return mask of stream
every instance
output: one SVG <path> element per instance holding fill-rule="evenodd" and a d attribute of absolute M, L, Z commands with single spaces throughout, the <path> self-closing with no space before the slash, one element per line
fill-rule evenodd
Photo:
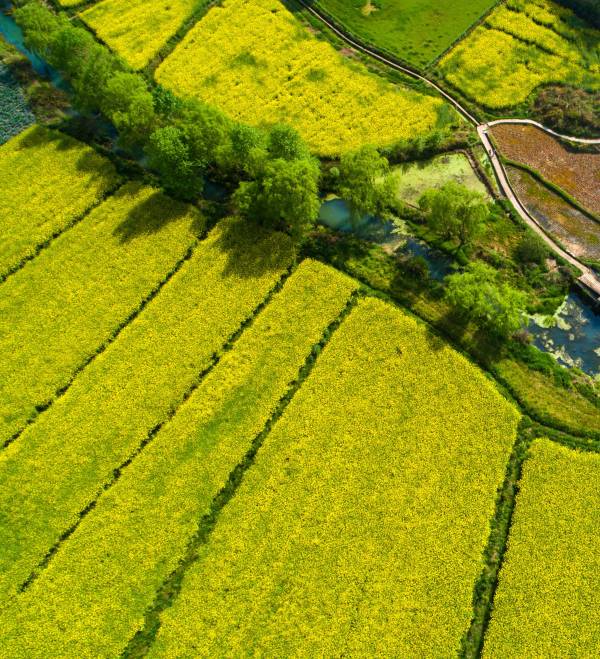
<path fill-rule="evenodd" d="M 600 378 L 600 310 L 595 310 L 587 298 L 575 291 L 569 294 L 553 318 L 533 317 L 528 327 L 538 348 L 553 355 L 564 366 L 575 366 L 593 377 Z M 353 225 L 348 206 L 344 200 L 335 198 L 323 201 L 319 218 L 321 223 L 335 230 L 355 233 L 360 237 L 380 245 L 387 251 L 422 257 L 426 260 L 431 278 L 441 282 L 453 269 L 451 259 L 443 253 L 410 236 L 399 233 L 393 223 L 370 216 L 363 217 Z M 33 122 L 33 116 L 27 107 L 22 91 L 7 68 L 0 65 L 0 143 Z M 22 32 L 8 12 L 12 4 L 7 0 L 0 0 L 0 34 L 29 59 L 35 72 L 48 80 L 56 87 L 62 90 L 68 90 L 68 85 L 60 75 L 41 58 L 27 49 L 24 44 Z M 3 121 L 16 117 L 6 131 L 12 131 L 4 140 L 2 131 Z M 215 196 L 221 195 L 220 186 L 214 185 L 214 190 L 207 184 L 207 192 Z M 112 137 L 117 137 L 112 126 L 99 126 Z"/>

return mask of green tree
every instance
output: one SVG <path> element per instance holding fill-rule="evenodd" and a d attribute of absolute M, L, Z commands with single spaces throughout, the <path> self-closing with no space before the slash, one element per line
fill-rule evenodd
<path fill-rule="evenodd" d="M 285 124 L 276 124 L 270 129 L 268 139 L 268 148 L 271 158 L 275 159 L 280 158 L 287 160 L 304 159 L 309 157 L 309 150 L 297 131 L 292 126 Z"/>
<path fill-rule="evenodd" d="M 289 161 L 282 158 L 267 160 L 254 181 L 242 182 L 235 194 L 234 199 L 241 214 L 260 225 L 271 229 L 288 231 L 296 240 L 300 240 L 316 221 L 320 207 L 320 200 L 318 194 L 319 164 L 313 159 L 301 159 Z"/>
<path fill-rule="evenodd" d="M 18 25 L 22 28 L 25 38 L 25 45 L 31 50 L 46 58 L 50 55 L 50 48 L 55 35 L 62 27 L 71 26 L 66 18 L 57 16 L 41 5 L 37 3 L 28 3 L 23 6 L 16 9 L 14 13 L 14 17 Z"/>
<path fill-rule="evenodd" d="M 337 192 L 349 205 L 353 223 L 358 222 L 363 215 L 382 216 L 394 201 L 393 182 L 389 176 L 389 164 L 386 158 L 380 155 L 375 147 L 368 145 L 355 151 L 343 155 L 340 162 L 337 186 Z"/>
<path fill-rule="evenodd" d="M 107 82 L 101 103 L 101 111 L 111 120 L 126 142 L 132 143 L 145 141 L 153 126 L 155 118 L 153 97 L 142 77 L 134 73 L 118 72 Z"/>
<path fill-rule="evenodd" d="M 498 281 L 499 276 L 497 271 L 489 266 L 480 262 L 476 262 L 468 266 L 464 272 L 451 275 L 446 278 L 446 298 L 455 309 L 462 315 L 489 329 L 499 336 L 508 338 L 523 326 L 526 304 L 526 297 L 524 293 Z"/>
<path fill-rule="evenodd" d="M 483 195 L 455 182 L 451 181 L 440 188 L 429 190 L 423 194 L 419 200 L 419 206 L 425 214 L 428 224 L 434 233 L 445 239 L 451 239 L 458 240 L 460 246 L 467 245 L 473 242 L 482 232 L 486 222 L 490 216 L 490 209 Z"/>
<path fill-rule="evenodd" d="M 524 264 L 534 263 L 540 265 L 544 262 L 548 255 L 548 250 L 544 242 L 536 235 L 530 232 L 529 231 L 516 248 L 516 255 L 519 261 Z"/>
<path fill-rule="evenodd" d="M 191 202 L 202 194 L 204 183 L 204 171 L 205 163 L 192 160 L 182 131 L 173 126 L 166 126 L 155 131 L 151 134 L 146 152 L 149 158 L 149 165 L 159 173 L 165 191 L 178 198 Z"/>

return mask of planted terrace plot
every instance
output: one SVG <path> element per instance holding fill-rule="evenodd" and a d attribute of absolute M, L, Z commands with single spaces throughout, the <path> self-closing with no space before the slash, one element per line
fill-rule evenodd
<path fill-rule="evenodd" d="M 425 134 L 435 127 L 442 109 L 448 110 L 441 101 L 388 83 L 368 72 L 365 67 L 337 52 L 330 44 L 319 40 L 303 27 L 290 11 L 278 0 L 225 0 L 222 6 L 214 7 L 189 33 L 157 71 L 156 80 L 176 93 L 193 96 L 222 107 L 232 118 L 256 125 L 284 121 L 294 125 L 318 154 L 335 155 L 366 143 L 389 144 L 400 138 Z"/>
<path fill-rule="evenodd" d="M 360 303 L 332 337 L 313 370 L 267 438 L 235 496 L 221 511 L 217 524 L 185 578 L 180 596 L 162 615 L 162 625 L 149 656 L 238 656 L 245 654 L 272 656 L 454 656 L 471 618 L 473 584 L 479 574 L 498 487 L 503 479 L 505 466 L 516 432 L 518 415 L 478 370 L 412 319 L 382 301 L 370 300 Z"/>
<path fill-rule="evenodd" d="M 559 240 L 568 250 L 572 254 L 581 258 L 600 262 L 600 223 L 576 209 L 559 196 L 548 189 L 527 172 L 515 167 L 508 167 L 507 170 L 512 184 L 520 199 L 543 227 L 548 232 Z"/>
<path fill-rule="evenodd" d="M 177 413 L 139 457 L 124 472 L 120 481 L 103 497 L 29 591 L 0 619 L 2 648 L 11 655 L 70 656 L 118 656 L 142 623 L 144 611 L 153 603 L 155 593 L 183 557 L 203 515 L 209 512 L 212 501 L 266 424 L 315 345 L 344 308 L 356 286 L 352 280 L 321 264 L 305 261 L 277 294 Z"/>
<path fill-rule="evenodd" d="M 96 34 L 135 69 L 141 69 L 156 55 L 164 44 L 176 33 L 178 29 L 199 5 L 206 5 L 208 0 L 105 0 L 94 5 L 81 14 L 81 18 L 94 30 Z"/>
<path fill-rule="evenodd" d="M 118 184 L 119 177 L 111 163 L 83 144 L 61 133 L 37 125 L 0 147 L 0 179 L 2 183 L 2 193 L 0 197 L 0 279 L 25 259 L 34 255 L 39 246 L 70 225 Z"/>
<path fill-rule="evenodd" d="M 576 452 L 544 440 L 538 440 L 533 445 L 530 456 L 525 463 L 505 561 L 501 571 L 490 625 L 484 648 L 484 657 L 506 659 L 528 657 L 596 657 L 600 646 L 597 599 L 600 586 L 600 492 L 600 455 Z"/>
<path fill-rule="evenodd" d="M 538 172 L 545 179 L 565 191 L 583 206 L 593 213 L 600 215 L 600 153 L 586 153 L 567 148 L 547 133 L 531 125 L 498 124 L 491 128 L 493 137 L 504 156 L 527 166 Z"/>
<path fill-rule="evenodd" d="M 290 264 L 292 249 L 289 239 L 281 234 L 262 235 L 238 222 L 227 222 L 214 230 L 161 292 L 108 349 L 82 372 L 67 393 L 22 434 L 0 457 L 0 597 L 13 593 L 30 575 L 64 531 L 77 522 L 79 514 L 113 476 L 113 470 L 126 461 L 147 438 L 151 431 L 167 419 L 228 339 L 254 311 Z M 157 501 L 162 500 L 157 490 Z"/>
<path fill-rule="evenodd" d="M 321 7 L 340 24 L 362 39 L 403 59 L 417 66 L 425 66 L 442 53 L 491 7 L 495 4 L 496 0 L 456 0 L 450 3 L 443 3 L 437 0 L 363 0 L 317 0 L 317 4 Z"/>
<path fill-rule="evenodd" d="M 592 90 L 600 89 L 600 32 L 587 27 L 568 10 L 546 0 L 510 0 L 500 5 L 486 20 L 442 59 L 440 69 L 443 76 L 466 96 L 491 110 L 514 106 L 526 100 L 531 93 L 541 85 L 552 83 L 565 84 Z"/>
<path fill-rule="evenodd" d="M 0 445 L 21 429 L 40 407 L 52 400 L 56 391 L 68 384 L 70 379 L 114 334 L 140 306 L 166 279 L 196 240 L 197 231 L 202 228 L 203 221 L 196 211 L 153 190 L 135 183 L 128 183 L 71 230 L 63 234 L 36 258 L 0 285 Z"/>

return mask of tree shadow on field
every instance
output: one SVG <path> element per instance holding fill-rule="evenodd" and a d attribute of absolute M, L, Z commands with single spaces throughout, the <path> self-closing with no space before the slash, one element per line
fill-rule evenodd
<path fill-rule="evenodd" d="M 190 215 L 191 206 L 175 200 L 156 190 L 155 192 L 135 205 L 128 213 L 124 220 L 116 227 L 113 233 L 123 243 L 130 241 L 138 237 L 151 235 L 159 232 L 170 223 Z M 131 183 L 125 185 L 113 195 L 113 199 L 116 201 L 137 195 L 143 186 L 141 183 Z M 205 227 L 205 221 L 200 213 L 196 212 L 191 223 L 191 231 L 197 235 L 202 233 Z"/>
<path fill-rule="evenodd" d="M 221 221 L 215 230 L 219 233 L 215 247 L 226 254 L 227 259 L 223 272 L 223 277 L 256 278 L 270 272 L 281 271 L 291 263 L 294 256 L 294 248 L 292 240 L 288 235 L 275 231 L 268 231 L 248 221 L 229 218 Z"/>
<path fill-rule="evenodd" d="M 100 155 L 93 150 L 89 145 L 83 143 L 68 135 L 57 130 L 51 130 L 39 125 L 32 128 L 30 132 L 24 135 L 21 139 L 19 147 L 21 150 L 28 149 L 35 149 L 52 144 L 58 152 L 74 151 L 79 154 L 76 163 L 76 167 L 78 171 L 86 173 L 98 173 L 103 162 Z"/>

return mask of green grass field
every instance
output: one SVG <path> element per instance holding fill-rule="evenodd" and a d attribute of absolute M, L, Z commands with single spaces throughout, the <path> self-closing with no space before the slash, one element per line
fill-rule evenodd
<path fill-rule="evenodd" d="M 574 452 L 545 440 L 536 440 L 524 467 L 505 561 L 501 571 L 483 656 L 490 659 L 520 659 L 524 657 L 592 657 L 597 655 L 600 644 L 597 599 L 600 586 L 600 454 Z"/>
<path fill-rule="evenodd" d="M 54 235 L 65 229 L 118 184 L 119 178 L 112 164 L 87 146 L 59 132 L 50 130 L 40 126 L 34 126 L 0 147 L 0 179 L 2 183 L 2 193 L 0 197 L 0 279 L 26 259 L 34 255 L 37 249 Z"/>
<path fill-rule="evenodd" d="M 408 316 L 379 300 L 362 301 L 331 339 L 315 367 L 267 439 L 233 499 L 225 507 L 207 544 L 199 549 L 199 560 L 188 572 L 179 599 L 162 615 L 163 622 L 149 656 L 405 656 L 453 656 L 471 619 L 473 584 L 480 571 L 496 496 L 515 435 L 519 415 L 477 369 Z"/>
<path fill-rule="evenodd" d="M 0 456 L 1 529 L 0 552 L 0 596 L 12 592 L 28 577 L 50 548 L 77 519 L 79 514 L 111 477 L 113 470 L 125 461 L 147 437 L 152 428 L 165 421 L 200 373 L 212 363 L 213 357 L 227 340 L 254 311 L 290 264 L 292 253 L 291 242 L 281 234 L 261 235 L 229 222 L 216 229 L 197 247 L 193 256 L 105 353 L 88 366 L 65 395 Z"/>
<path fill-rule="evenodd" d="M 441 54 L 492 6 L 496 4 L 496 0 L 459 0 L 449 3 L 442 3 L 435 0 L 346 0 L 317 0 L 317 5 L 321 7 L 340 24 L 362 39 L 418 67 L 424 67 Z"/>
<path fill-rule="evenodd" d="M 52 400 L 56 391 L 67 384 L 75 371 L 85 364 L 154 290 L 161 284 L 195 241 L 203 222 L 198 212 L 151 189 L 129 182 L 72 229 L 64 233 L 36 258 L 0 285 L 0 413 L 0 445 L 22 428 L 40 407 Z"/>

